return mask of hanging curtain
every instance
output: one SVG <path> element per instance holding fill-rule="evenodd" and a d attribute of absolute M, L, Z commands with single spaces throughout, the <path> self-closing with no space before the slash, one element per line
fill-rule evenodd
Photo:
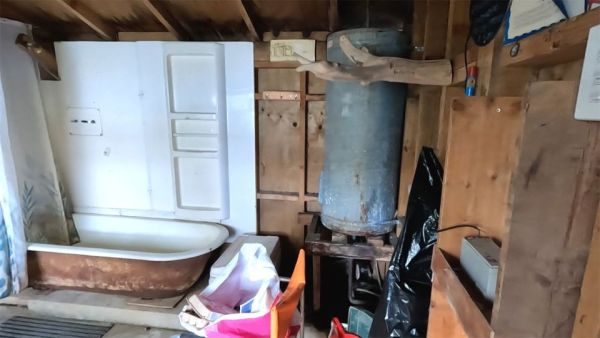
<path fill-rule="evenodd" d="M 0 206 L 2 210 L 2 222 L 0 228 L 0 296 L 17 292 L 27 284 L 26 267 L 26 257 L 27 241 L 34 242 L 69 245 L 76 235 L 69 228 L 65 215 L 62 196 L 48 134 L 39 88 L 36 68 L 30 56 L 14 44 L 16 37 L 22 33 L 28 34 L 27 26 L 18 22 L 0 19 L 0 113 Z M 2 278 L 6 279 L 4 288 Z"/>

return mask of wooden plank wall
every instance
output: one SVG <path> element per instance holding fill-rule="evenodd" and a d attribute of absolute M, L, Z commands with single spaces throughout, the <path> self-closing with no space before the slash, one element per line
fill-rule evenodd
<path fill-rule="evenodd" d="M 527 96 L 527 106 L 520 160 L 513 183 L 514 196 L 512 216 L 508 226 L 508 234 L 502 246 L 503 269 L 500 277 L 501 285 L 494 311 L 493 324 L 497 337 L 567 337 L 571 335 L 592 233 L 600 196 L 600 124 L 575 120 L 573 114 L 577 92 L 577 83 L 570 81 L 543 81 L 532 83 Z M 524 296 L 528 301 L 523 303 Z"/>
<path fill-rule="evenodd" d="M 325 120 L 325 81 L 304 73 L 297 73 L 294 69 L 297 63 L 283 62 L 269 62 L 269 44 L 265 42 L 255 43 L 255 59 L 257 99 L 256 107 L 257 135 L 257 159 L 259 222 L 259 232 L 265 234 L 274 234 L 282 237 L 284 251 L 283 256 L 284 262 L 293 262 L 298 251 L 303 245 L 304 227 L 298 223 L 298 213 L 320 211 L 319 205 L 316 199 L 323 159 Z M 296 93 L 298 97 L 290 100 L 266 99 L 264 93 L 281 91 Z M 318 60 L 324 57 L 324 42 L 318 41 Z M 281 264 L 290 267 L 294 264 Z"/>
<path fill-rule="evenodd" d="M 513 59 L 506 56 L 510 47 L 502 45 L 500 33 L 487 47 L 468 46 L 467 63 L 480 67 L 477 88 L 478 98 L 463 98 L 462 87 L 464 80 L 464 45 L 468 24 L 469 1 L 450 0 L 445 56 L 454 60 L 455 76 L 453 85 L 442 89 L 439 105 L 436 152 L 445 164 L 445 177 L 440 224 L 441 228 L 463 223 L 473 223 L 483 229 L 482 235 L 488 235 L 503 243 L 496 301 L 490 315 L 486 316 L 495 337 L 569 337 L 578 338 L 599 337 L 600 299 L 597 295 L 600 282 L 597 272 L 598 258 L 596 233 L 590 244 L 599 206 L 600 194 L 600 123 L 575 121 L 573 117 L 575 89 L 581 74 L 581 49 L 591 23 L 600 24 L 600 10 L 591 11 L 584 17 L 565 22 L 534 38 L 521 42 L 527 49 L 525 54 Z M 431 304 L 429 337 L 481 337 L 470 328 L 475 323 L 467 318 L 464 306 L 452 301 L 463 290 L 449 287 L 448 277 L 443 270 L 435 273 Z M 477 235 L 476 229 L 458 229 L 440 233 L 438 244 L 450 261 L 459 254 L 460 241 L 465 235 Z M 485 105 L 505 99 L 523 102 L 522 108 L 512 109 L 518 117 L 506 124 L 496 120 L 495 111 L 487 109 Z M 541 46 L 570 46 L 575 40 L 578 50 L 546 49 Z M 487 111 L 483 119 L 476 114 L 464 116 L 471 109 L 480 113 Z"/>
<path fill-rule="evenodd" d="M 499 244 L 504 237 L 506 221 L 510 210 L 509 186 L 517 160 L 518 149 L 520 142 L 523 117 L 520 97 L 463 97 L 452 102 L 444 175 L 444 188 L 442 194 L 439 229 L 444 229 L 458 225 L 466 224 L 478 227 L 480 231 L 470 228 L 459 228 L 439 233 L 438 246 L 446 253 L 458 258 L 460 252 L 460 245 L 463 237 L 480 235 L 494 238 Z"/>
<path fill-rule="evenodd" d="M 598 299 L 598 286 L 600 282 L 600 208 L 599 206 L 596 218 L 596 223 L 593 232 L 592 241 L 590 244 L 590 252 L 586 266 L 586 270 L 581 290 L 580 299 L 575 319 L 572 338 L 577 338 L 600 337 L 600 302 Z"/>
<path fill-rule="evenodd" d="M 400 217 L 405 216 L 409 193 L 412 182 L 417 161 L 421 150 L 423 146 L 431 147 L 436 151 L 436 155 L 443 161 L 445 149 L 438 148 L 438 140 L 440 116 L 440 104 L 442 96 L 442 88 L 437 86 L 412 86 L 408 87 L 408 97 L 405 112 L 405 121 L 403 147 L 399 186 L 399 192 L 397 213 Z M 444 58 L 446 45 L 446 23 L 448 19 L 449 7 L 449 0 L 426 0 L 414 2 L 412 36 L 413 50 L 411 58 L 424 60 Z"/>

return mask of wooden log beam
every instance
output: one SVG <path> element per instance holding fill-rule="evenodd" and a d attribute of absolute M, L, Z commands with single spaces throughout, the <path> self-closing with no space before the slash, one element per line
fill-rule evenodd
<path fill-rule="evenodd" d="M 76 17 L 83 22 L 98 34 L 103 40 L 114 40 L 116 36 L 116 30 L 114 29 L 108 24 L 96 13 L 84 4 L 76 0 L 55 0 L 66 12 Z"/>
<path fill-rule="evenodd" d="M 29 36 L 25 34 L 19 34 L 16 39 L 15 43 L 31 56 L 34 60 L 56 80 L 60 80 L 57 63 L 55 56 L 53 53 L 45 49 L 38 44 Z"/>
<path fill-rule="evenodd" d="M 345 81 L 358 81 L 365 84 L 378 81 L 398 82 L 425 85 L 450 85 L 452 81 L 452 66 L 450 60 L 415 60 L 393 57 L 380 57 L 372 55 L 368 51 L 356 48 L 345 35 L 340 40 L 340 46 L 345 54 L 354 62 L 356 66 L 337 65 L 324 61 L 306 64 L 295 69 L 299 72 L 309 71 L 324 80 Z"/>
<path fill-rule="evenodd" d="M 243 0 L 236 0 L 236 4 L 238 7 L 240 14 L 241 15 L 243 20 L 247 27 L 253 41 L 259 41 L 260 39 L 259 35 L 256 29 L 252 19 L 249 13 L 247 5 L 245 1 Z"/>
<path fill-rule="evenodd" d="M 180 21 L 173 16 L 166 8 L 162 2 L 157 0 L 141 0 L 144 5 L 165 28 L 180 40 L 190 40 L 191 35 L 185 28 Z"/>

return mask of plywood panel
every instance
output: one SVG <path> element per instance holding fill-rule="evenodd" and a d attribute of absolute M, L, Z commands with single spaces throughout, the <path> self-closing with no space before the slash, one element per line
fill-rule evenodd
<path fill-rule="evenodd" d="M 325 101 L 313 101 L 308 103 L 307 128 L 307 192 L 312 193 L 318 193 L 319 187 L 319 178 L 322 170 L 324 157 L 324 142 L 325 120 Z"/>
<path fill-rule="evenodd" d="M 300 105 L 299 101 L 258 101 L 259 159 L 259 190 L 264 191 L 291 192 L 299 192 L 300 184 L 299 180 L 304 168 L 304 154 L 301 139 L 303 131 L 299 127 Z"/>
<path fill-rule="evenodd" d="M 481 235 L 493 237 L 496 241 L 501 241 L 504 235 L 507 215 L 509 211 L 509 194 L 510 182 L 516 163 L 522 127 L 521 99 L 511 97 L 497 98 L 475 97 L 466 97 L 453 100 L 446 156 L 440 218 L 440 229 L 462 224 L 471 224 L 481 228 Z M 468 228 L 460 228 L 439 233 L 438 243 L 441 249 L 455 257 L 459 256 L 461 239 L 468 235 L 477 235 L 478 231 Z"/>
<path fill-rule="evenodd" d="M 519 163 L 513 182 L 514 199 L 507 240 L 503 243 L 501 259 L 503 269 L 499 278 L 501 283 L 493 318 L 493 325 L 497 338 L 528 337 L 567 337 L 571 336 L 586 261 L 600 197 L 600 124 L 574 120 L 573 115 L 577 83 L 566 81 L 535 82 L 529 89 L 526 114 Z"/>
<path fill-rule="evenodd" d="M 300 91 L 299 74 L 293 69 L 258 69 L 258 91 L 260 92 L 272 90 L 279 91 Z"/>

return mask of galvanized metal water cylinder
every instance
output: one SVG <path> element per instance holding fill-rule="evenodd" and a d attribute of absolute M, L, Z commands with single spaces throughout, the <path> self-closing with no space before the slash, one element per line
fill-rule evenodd
<path fill-rule="evenodd" d="M 326 95 L 325 159 L 321 179 L 319 197 L 322 209 L 321 216 L 323 224 L 331 230 L 351 235 L 376 235 L 390 232 L 396 224 L 395 215 L 397 200 L 400 159 L 402 147 L 406 85 L 398 83 L 379 82 L 363 85 L 357 82 L 328 81 Z M 366 48 L 372 55 L 406 57 L 409 52 L 409 43 L 406 34 L 394 29 L 379 29 L 368 28 L 339 31 L 328 36 L 327 43 L 327 60 L 344 65 L 353 65 L 350 59 L 344 54 L 339 45 L 340 37 L 346 35 L 356 48 Z"/>

